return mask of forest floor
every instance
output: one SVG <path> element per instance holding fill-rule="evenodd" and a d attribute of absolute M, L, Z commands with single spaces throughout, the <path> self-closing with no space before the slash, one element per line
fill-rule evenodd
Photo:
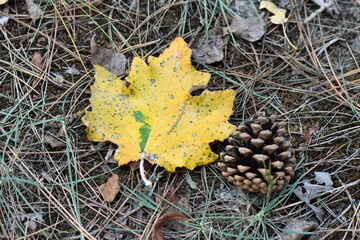
<path fill-rule="evenodd" d="M 264 9 L 259 11 L 259 1 L 206 1 L 97 1 L 14 1 L 10 0 L 0 8 L 0 239 L 151 239 L 151 233 L 157 239 L 360 239 L 360 2 L 356 0 L 339 1 L 320 12 L 320 6 L 309 0 L 301 1 L 289 0 L 273 1 L 286 11 L 287 22 L 279 25 L 270 22 L 271 13 Z M 181 36 L 199 54 L 191 59 L 197 70 L 211 73 L 209 90 L 233 88 L 237 92 L 233 115 L 229 121 L 236 125 L 260 112 L 278 115 L 279 121 L 284 121 L 297 160 L 295 175 L 286 188 L 280 192 L 266 195 L 244 191 L 226 182 L 215 163 L 189 170 L 180 167 L 174 174 L 154 165 L 145 165 L 147 176 L 153 183 L 151 190 L 144 186 L 137 164 L 118 166 L 112 159 L 116 146 L 110 142 L 94 143 L 87 139 L 86 129 L 81 120 L 84 110 L 90 110 L 90 86 L 94 84 L 95 44 L 102 52 L 112 48 L 113 54 L 123 54 L 123 69 L 117 74 L 124 80 L 130 70 L 132 59 L 137 56 L 145 60 L 150 56 L 158 56 L 177 36 Z M 255 18 L 264 20 L 262 25 L 245 24 L 245 30 L 260 37 L 255 42 L 242 38 L 235 28 L 229 32 L 231 22 L 240 15 L 241 19 Z M 111 202 L 105 201 L 99 187 L 108 181 L 113 173 L 119 177 L 120 190 Z M 209 45 L 205 48 L 196 48 L 198 42 Z M 167 219 L 162 223 L 158 220 L 168 212 Z"/>

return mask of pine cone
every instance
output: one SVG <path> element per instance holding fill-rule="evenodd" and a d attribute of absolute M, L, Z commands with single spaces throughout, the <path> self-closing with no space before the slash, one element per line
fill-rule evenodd
<path fill-rule="evenodd" d="M 270 185 L 272 191 L 278 191 L 282 189 L 294 174 L 293 166 L 297 162 L 290 150 L 291 144 L 284 138 L 287 134 L 284 124 L 275 122 L 277 116 L 273 115 L 268 118 L 260 116 L 253 120 L 240 124 L 237 129 L 228 140 L 228 144 L 225 151 L 220 153 L 220 160 L 217 165 L 222 169 L 222 174 L 230 182 L 238 186 L 251 192 L 260 192 L 266 194 Z"/>

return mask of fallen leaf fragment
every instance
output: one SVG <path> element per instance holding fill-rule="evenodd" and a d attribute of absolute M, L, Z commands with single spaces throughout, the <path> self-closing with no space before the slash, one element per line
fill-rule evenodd
<path fill-rule="evenodd" d="M 207 35 L 201 34 L 197 36 L 192 45 L 192 49 L 193 51 L 192 55 L 196 62 L 203 64 L 210 64 L 221 61 L 224 57 L 223 49 L 227 42 L 229 38 L 228 36 L 225 36 L 223 29 L 218 27 L 210 30 Z"/>
<path fill-rule="evenodd" d="M 54 77 L 49 81 L 51 81 L 57 85 L 61 86 L 65 80 L 63 76 L 59 73 L 55 73 Z"/>
<path fill-rule="evenodd" d="M 4 4 L 8 2 L 8 0 L 0 0 L 0 5 Z"/>
<path fill-rule="evenodd" d="M 3 10 L 3 13 L 4 15 L 0 17 L 0 26 L 4 26 L 9 20 L 9 7 L 6 6 Z"/>
<path fill-rule="evenodd" d="M 274 15 L 270 17 L 270 21 L 275 24 L 282 24 L 287 22 L 287 18 L 285 17 L 286 13 L 286 10 L 279 8 L 273 3 L 269 1 L 261 1 L 259 9 L 266 9 Z"/>
<path fill-rule="evenodd" d="M 164 240 L 162 227 L 167 224 L 171 221 L 178 220 L 187 221 L 191 220 L 184 215 L 180 213 L 174 212 L 170 212 L 158 218 L 155 222 L 152 228 L 152 232 L 151 234 L 152 240 Z"/>
<path fill-rule="evenodd" d="M 107 182 L 99 186 L 99 189 L 105 200 L 105 201 L 110 202 L 112 202 L 115 198 L 119 191 L 120 190 L 119 177 L 117 174 L 112 174 L 111 178 L 108 179 Z"/>
<path fill-rule="evenodd" d="M 194 181 L 194 179 L 193 181 L 189 172 L 186 172 L 185 175 L 185 179 L 187 183 L 191 189 L 195 190 L 199 187 L 197 187 L 197 182 Z"/>
<path fill-rule="evenodd" d="M 259 15 L 257 10 L 252 0 L 234 0 L 229 3 L 229 8 L 232 10 L 228 12 L 228 17 L 230 21 L 230 27 L 226 27 L 224 28 L 228 33 L 232 33 L 237 38 L 246 40 L 252 42 L 258 41 L 265 33 L 265 24 L 263 18 L 264 13 Z"/>
<path fill-rule="evenodd" d="M 212 152 L 209 143 L 218 140 L 222 141 L 230 136 L 235 131 L 236 127 L 229 123 L 228 119 L 231 114 L 236 92 L 230 89 L 223 91 L 212 91 L 205 90 L 198 96 L 191 96 L 191 90 L 200 86 L 206 86 L 210 78 L 210 73 L 196 71 L 190 62 L 191 51 L 187 46 L 183 39 L 179 37 L 158 57 L 148 57 L 148 66 L 145 61 L 137 57 L 133 60 L 130 73 L 125 82 L 117 78 L 115 74 L 109 72 L 102 67 L 95 65 L 96 72 L 95 83 L 91 88 L 92 95 L 90 99 L 92 111 L 87 111 L 82 120 L 87 127 L 89 140 L 98 142 L 111 141 L 119 147 L 114 156 L 120 166 L 141 159 L 145 159 L 152 164 L 156 164 L 165 168 L 170 172 L 174 172 L 177 167 L 185 167 L 191 170 L 198 166 L 215 161 L 219 156 Z M 139 173 L 143 172 L 141 163 Z"/>
<path fill-rule="evenodd" d="M 98 46 L 98 45 L 93 37 L 90 44 L 91 46 L 91 55 L 92 63 L 95 65 L 99 65 L 105 68 L 116 75 L 121 75 L 125 73 L 126 60 L 125 56 L 123 54 L 117 53 L 112 49 L 108 49 Z"/>
<path fill-rule="evenodd" d="M 315 173 L 315 177 L 314 179 L 317 183 L 321 184 L 325 184 L 325 186 L 332 187 L 333 185 L 333 180 L 332 182 L 331 177 L 329 173 L 327 172 L 313 172 Z"/>
<path fill-rule="evenodd" d="M 0 17 L 0 26 L 2 26 L 6 25 L 9 19 L 9 17 L 7 16 L 4 16 Z"/>
<path fill-rule="evenodd" d="M 76 67 L 75 65 L 70 66 L 72 67 L 68 67 L 68 70 L 67 68 L 66 73 L 70 74 L 71 75 L 79 75 L 80 73 L 80 72 Z"/>
<path fill-rule="evenodd" d="M 305 236 L 307 236 L 306 232 L 307 233 L 316 227 L 317 225 L 315 222 L 311 221 L 304 221 L 296 219 L 291 219 L 284 228 L 282 232 L 283 232 L 283 239 L 286 240 L 300 240 Z"/>
<path fill-rule="evenodd" d="M 232 33 L 238 38 L 246 40 L 252 42 L 258 41 L 263 36 L 265 32 L 264 23 L 262 16 L 257 16 L 245 19 L 238 16 L 234 16 L 231 21 L 230 28 L 228 31 Z"/>
<path fill-rule="evenodd" d="M 25 228 L 28 229 L 33 232 L 34 231 L 35 231 L 39 223 L 43 224 L 44 222 L 43 218 L 43 214 L 36 212 L 38 213 L 30 213 L 22 215 L 20 218 L 21 221 L 25 223 L 23 224 L 27 227 Z"/>
<path fill-rule="evenodd" d="M 333 188 L 331 182 L 331 185 L 324 185 L 326 186 L 321 185 L 311 184 L 309 180 L 305 179 L 304 181 L 303 179 L 303 187 L 299 186 L 293 191 L 297 197 L 306 203 L 308 207 L 312 209 L 319 221 L 322 221 L 324 213 L 321 208 L 318 207 L 312 204 L 311 205 L 311 200 L 321 196 L 327 193 L 328 193 L 332 192 Z M 329 180 L 324 174 L 318 174 L 316 182 L 317 181 L 327 183 L 329 184 Z M 303 189 L 304 188 L 305 192 Z M 330 180 L 332 182 L 331 179 Z"/>
<path fill-rule="evenodd" d="M 66 146 L 65 142 L 62 141 L 50 135 L 46 135 L 44 138 L 44 142 L 45 144 L 49 144 L 51 148 L 56 149 L 64 149 Z"/>
<path fill-rule="evenodd" d="M 288 21 L 289 20 L 285 17 L 286 13 L 286 10 L 279 8 L 273 3 L 269 1 L 261 1 L 260 5 L 260 9 L 266 9 L 270 12 L 274 14 L 274 15 L 270 17 L 270 21 L 274 24 L 281 25 L 283 26 L 283 30 L 285 38 L 290 45 L 294 50 L 298 50 L 298 49 L 290 40 L 287 36 L 284 25 L 282 25 Z"/>
<path fill-rule="evenodd" d="M 38 52 L 35 52 L 32 58 L 31 63 L 38 67 L 39 68 L 41 68 L 43 60 L 43 59 L 42 55 Z"/>
<path fill-rule="evenodd" d="M 40 18 L 44 13 L 41 9 L 39 5 L 35 4 L 33 0 L 26 0 L 27 9 L 29 14 L 30 18 L 34 21 Z"/>

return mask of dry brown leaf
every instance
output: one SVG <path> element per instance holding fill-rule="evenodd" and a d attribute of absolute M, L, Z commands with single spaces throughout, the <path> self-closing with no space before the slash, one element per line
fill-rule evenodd
<path fill-rule="evenodd" d="M 283 230 L 283 234 L 284 240 L 301 240 L 305 235 L 306 237 L 305 232 L 308 232 L 316 227 L 317 225 L 315 222 L 311 221 L 304 221 L 296 219 L 291 219 L 284 228 Z"/>
<path fill-rule="evenodd" d="M 66 144 L 62 141 L 50 135 L 46 135 L 44 138 L 44 142 L 45 144 L 49 144 L 51 148 L 56 149 L 64 149 L 66 146 Z"/>
<path fill-rule="evenodd" d="M 42 55 L 38 52 L 35 52 L 32 58 L 31 63 L 40 68 L 41 68 L 43 60 L 43 59 Z"/>
<path fill-rule="evenodd" d="M 34 21 L 40 18 L 44 13 L 41 9 L 39 5 L 35 4 L 33 0 L 26 0 L 27 9 L 31 19 Z"/>
<path fill-rule="evenodd" d="M 160 217 L 155 221 L 153 226 L 152 228 L 152 232 L 151 234 L 152 240 L 164 240 L 162 227 L 167 224 L 171 221 L 176 220 L 188 221 L 191 220 L 184 215 L 180 213 L 176 212 L 170 212 Z"/>
<path fill-rule="evenodd" d="M 4 4 L 8 2 L 8 0 L 0 0 L 0 5 Z"/>
<path fill-rule="evenodd" d="M 214 28 L 209 31 L 207 36 L 204 34 L 197 36 L 192 44 L 192 51 L 193 49 L 192 56 L 196 62 L 203 64 L 209 64 L 221 61 L 224 57 L 223 49 L 227 42 L 229 38 L 224 32 L 222 28 L 218 27 L 219 28 Z"/>
<path fill-rule="evenodd" d="M 235 35 L 235 37 L 249 41 L 254 42 L 260 39 L 264 35 L 265 31 L 265 24 L 263 18 L 263 13 L 259 16 L 258 11 L 255 7 L 253 1 L 249 0 L 234 0 L 228 5 L 232 11 L 229 15 L 230 27 L 225 27 L 225 30 Z"/>
<path fill-rule="evenodd" d="M 108 49 L 100 47 L 96 42 L 94 38 L 92 38 L 90 43 L 91 47 L 91 54 L 92 62 L 94 65 L 96 64 L 101 66 L 105 68 L 109 71 L 116 75 L 121 75 L 125 73 L 126 59 L 124 55 L 119 53 L 117 53 L 112 49 Z"/>
<path fill-rule="evenodd" d="M 119 176 L 115 174 L 112 174 L 111 178 L 108 179 L 106 183 L 99 186 L 99 189 L 105 200 L 105 201 L 110 202 L 112 202 L 115 198 L 120 189 L 119 178 Z"/>
<path fill-rule="evenodd" d="M 228 31 L 232 33 L 238 38 L 246 40 L 252 42 L 258 41 L 264 34 L 265 33 L 264 22 L 262 18 L 263 14 L 260 16 L 255 16 L 247 19 L 236 16 L 232 18 L 230 28 Z"/>

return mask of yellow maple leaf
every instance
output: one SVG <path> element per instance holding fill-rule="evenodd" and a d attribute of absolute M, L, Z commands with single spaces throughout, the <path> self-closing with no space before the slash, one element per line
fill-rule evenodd
<path fill-rule="evenodd" d="M 228 119 L 232 112 L 232 108 L 235 96 L 235 90 L 216 91 L 212 92 L 205 89 L 200 96 L 191 96 L 190 91 L 200 86 L 206 86 L 210 78 L 210 74 L 198 71 L 192 66 L 190 61 L 191 51 L 187 46 L 183 39 L 179 37 L 174 40 L 169 47 L 158 57 L 148 57 L 148 66 L 141 58 L 135 57 L 132 63 L 131 70 L 125 82 L 119 79 L 101 66 L 96 66 L 95 83 L 91 88 L 92 95 L 90 101 L 93 111 L 87 111 L 82 120 L 87 127 L 89 140 L 98 142 L 103 141 L 111 141 L 119 146 L 114 158 L 120 165 L 139 160 L 142 156 L 151 163 L 160 165 L 169 171 L 174 172 L 176 167 L 185 167 L 192 170 L 197 166 L 209 163 L 217 159 L 218 155 L 211 151 L 209 143 L 215 140 L 223 140 L 229 137 L 235 130 L 235 126 L 229 123 Z"/>

